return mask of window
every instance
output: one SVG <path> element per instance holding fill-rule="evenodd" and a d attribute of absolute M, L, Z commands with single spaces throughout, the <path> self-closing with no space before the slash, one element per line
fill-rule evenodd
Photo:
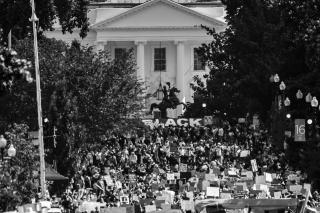
<path fill-rule="evenodd" d="M 115 48 L 114 53 L 115 59 L 120 60 L 118 59 L 122 59 L 126 52 L 126 48 Z"/>
<path fill-rule="evenodd" d="M 194 59 L 193 57 L 194 61 L 193 59 L 194 65 L 194 70 L 197 71 L 201 70 L 205 70 L 205 62 L 201 56 L 200 56 L 199 52 L 199 48 L 194 48 L 193 51 Z"/>
<path fill-rule="evenodd" d="M 154 71 L 166 71 L 166 48 L 154 48 Z"/>

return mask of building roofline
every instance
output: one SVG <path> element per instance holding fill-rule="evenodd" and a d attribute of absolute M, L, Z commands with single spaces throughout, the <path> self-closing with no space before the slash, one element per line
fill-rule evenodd
<path fill-rule="evenodd" d="M 146 1 L 145 2 L 137 3 L 129 3 L 131 2 L 125 3 L 120 3 L 102 2 L 90 2 L 89 9 L 102 8 L 131 8 L 145 3 Z M 192 2 L 182 3 L 176 2 L 186 7 L 223 7 L 224 5 L 218 0 L 214 1 L 206 2 Z"/>

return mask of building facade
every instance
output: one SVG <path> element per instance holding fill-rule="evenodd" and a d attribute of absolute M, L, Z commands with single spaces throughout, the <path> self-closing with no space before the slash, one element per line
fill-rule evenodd
<path fill-rule="evenodd" d="M 225 30 L 226 26 L 224 19 L 224 9 L 222 5 L 217 2 L 196 3 L 192 2 L 176 2 L 169 0 L 153 0 L 142 2 L 134 2 L 134 0 L 127 2 L 123 0 L 121 2 L 112 0 L 111 2 L 95 3 L 91 4 L 88 14 L 90 25 L 90 30 L 87 37 L 82 40 L 76 31 L 72 34 L 63 34 L 59 25 L 55 25 L 55 30 L 46 33 L 47 37 L 51 37 L 69 42 L 75 39 L 79 39 L 83 45 L 95 46 L 95 50 L 108 50 L 113 58 L 121 57 L 123 51 L 133 48 L 137 66 L 137 75 L 140 80 L 144 82 L 147 88 L 147 93 L 151 94 L 155 93 L 161 82 L 163 86 L 167 82 L 176 87 L 181 91 L 178 96 L 182 102 L 192 102 L 192 90 L 190 86 L 195 75 L 201 76 L 208 72 L 208 69 L 197 54 L 196 49 L 203 43 L 210 42 L 211 37 L 207 35 L 205 30 L 200 27 L 203 25 L 213 28 L 218 32 Z M 176 117 L 182 113 L 182 107 L 167 113 L 171 117 Z M 157 102 L 156 98 L 151 98 L 146 101 L 147 108 L 153 103 Z"/>

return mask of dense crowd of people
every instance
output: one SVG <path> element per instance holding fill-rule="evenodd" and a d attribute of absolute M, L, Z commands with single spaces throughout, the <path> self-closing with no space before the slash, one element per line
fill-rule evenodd
<path fill-rule="evenodd" d="M 208 197 L 201 181 L 206 174 L 214 174 L 214 180 L 210 181 L 209 186 L 217 186 L 222 191 L 229 191 L 232 198 L 252 198 L 259 197 L 262 195 L 249 192 L 256 187 L 254 183 L 242 189 L 243 193 L 239 193 L 230 182 L 235 183 L 239 180 L 244 178 L 248 172 L 255 176 L 248 178 L 254 181 L 254 177 L 263 175 L 266 173 L 273 174 L 273 184 L 277 184 L 283 191 L 290 180 L 293 184 L 303 183 L 303 174 L 294 173 L 295 178 L 288 178 L 291 170 L 288 166 L 284 153 L 273 146 L 267 131 L 260 127 L 244 123 L 235 123 L 223 122 L 220 126 L 212 125 L 197 127 L 163 126 L 153 127 L 148 131 L 141 134 L 131 133 L 130 135 L 112 134 L 105 143 L 88 146 L 79 151 L 79 157 L 75 165 L 76 172 L 62 198 L 62 204 L 65 209 L 75 209 L 84 201 L 95 201 L 103 203 L 108 207 L 118 207 L 124 204 L 137 205 L 147 205 L 154 204 L 156 199 L 164 190 L 170 190 L 174 192 L 172 206 L 180 206 L 182 200 L 200 200 Z M 315 191 L 309 200 L 310 206 L 318 206 L 319 200 L 319 195 Z M 293 194 L 290 190 L 286 193 L 282 193 L 280 197 L 291 197 L 304 196 L 300 194 Z M 255 159 L 256 167 L 252 164 L 251 159 Z M 271 194 L 267 193 L 265 198 L 271 198 Z M 127 196 L 128 199 L 122 200 L 122 196 Z M 187 192 L 192 192 L 192 198 Z M 174 178 L 168 176 L 173 173 Z"/>

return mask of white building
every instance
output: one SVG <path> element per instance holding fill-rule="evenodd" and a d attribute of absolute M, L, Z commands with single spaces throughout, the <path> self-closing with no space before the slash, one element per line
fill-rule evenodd
<path fill-rule="evenodd" d="M 138 69 L 137 74 L 140 79 L 145 82 L 150 94 L 154 93 L 159 86 L 160 80 L 163 84 L 169 82 L 181 91 L 179 97 L 181 101 L 192 102 L 192 90 L 189 85 L 193 80 L 193 76 L 206 74 L 208 70 L 199 59 L 195 51 L 202 43 L 210 41 L 211 37 L 207 35 L 205 30 L 199 25 L 203 25 L 215 28 L 216 32 L 222 32 L 226 27 L 224 20 L 224 8 L 221 3 L 217 2 L 194 3 L 189 1 L 184 3 L 167 0 L 151 0 L 143 3 L 132 0 L 128 2 L 118 0 L 109 2 L 91 4 L 89 14 L 90 30 L 87 37 L 81 40 L 77 31 L 72 34 L 62 34 L 61 29 L 57 24 L 55 31 L 47 32 L 46 36 L 70 42 L 75 39 L 79 39 L 83 45 L 94 45 L 98 51 L 102 49 L 110 51 L 112 57 L 118 57 L 124 49 L 134 48 Z M 169 113 L 169 117 L 175 117 L 181 113 L 182 107 Z M 147 103 L 147 107 L 156 100 L 151 98 Z"/>

